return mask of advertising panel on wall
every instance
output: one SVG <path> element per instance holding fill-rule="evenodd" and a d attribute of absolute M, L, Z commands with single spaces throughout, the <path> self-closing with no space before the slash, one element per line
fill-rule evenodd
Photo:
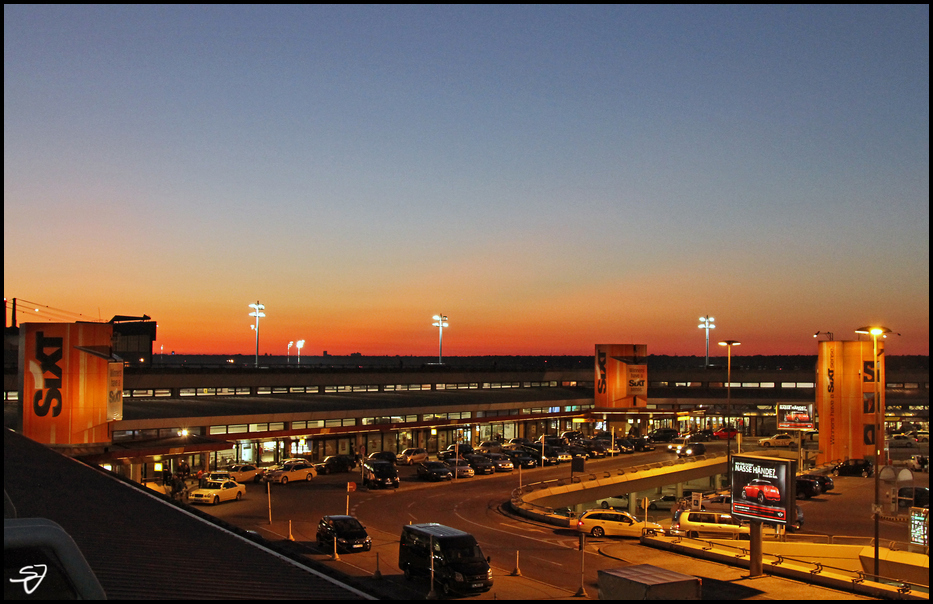
<path fill-rule="evenodd" d="M 732 490 L 732 514 L 740 518 L 787 525 L 788 518 L 794 519 L 796 512 L 796 460 L 765 457 L 736 455 L 731 458 L 730 470 Z"/>
<path fill-rule="evenodd" d="M 616 409 L 645 408 L 647 404 L 647 366 L 643 363 L 647 356 L 647 346 L 630 344 L 597 344 L 596 348 L 595 361 L 595 408 L 600 409 Z"/>
<path fill-rule="evenodd" d="M 819 345 L 819 353 L 817 365 L 816 402 L 819 425 L 819 450 L 818 463 L 825 463 L 833 460 L 862 459 L 874 456 L 875 432 L 875 368 L 873 358 L 873 343 L 869 341 L 821 341 Z M 883 383 L 884 377 L 883 341 L 879 341 L 878 377 Z M 880 412 L 884 414 L 884 388 L 881 388 Z"/>
<path fill-rule="evenodd" d="M 111 397 L 110 392 L 109 352 L 113 326 L 108 323 L 25 323 L 20 326 L 20 398 L 23 434 L 40 443 L 54 445 L 67 445 L 105 443 L 110 442 L 108 415 L 108 402 Z M 122 369 L 119 378 L 122 392 Z M 116 406 L 109 410 L 116 414 Z M 119 410 L 122 415 L 122 403 Z"/>
<path fill-rule="evenodd" d="M 778 430 L 811 430 L 815 428 L 814 414 L 813 416 L 814 407 L 812 403 L 782 402 L 778 402 L 776 408 L 777 426 Z"/>

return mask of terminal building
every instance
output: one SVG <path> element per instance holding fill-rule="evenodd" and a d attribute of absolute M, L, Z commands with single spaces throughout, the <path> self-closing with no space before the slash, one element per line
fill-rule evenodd
<path fill-rule="evenodd" d="M 814 403 L 816 379 L 816 357 L 796 357 L 796 364 L 769 365 L 756 357 L 733 358 L 730 383 L 726 367 L 698 367 L 694 359 L 646 358 L 647 376 L 642 402 L 627 408 L 598 407 L 595 394 L 598 389 L 593 357 L 497 357 L 449 358 L 445 365 L 427 364 L 411 357 L 305 357 L 300 367 L 287 358 L 263 357 L 260 367 L 251 367 L 253 357 L 166 359 L 134 352 L 133 361 L 115 361 L 120 355 L 100 361 L 113 367 L 122 363 L 122 407 L 118 417 L 107 421 L 107 439 L 94 438 L 55 447 L 70 455 L 110 467 L 115 472 L 142 483 L 185 460 L 193 468 L 213 468 L 236 462 L 271 464 L 296 455 L 317 461 L 334 454 L 362 454 L 423 446 L 432 454 L 456 442 L 476 444 L 485 440 L 536 439 L 541 435 L 581 429 L 585 434 L 604 429 L 620 436 L 646 433 L 657 427 L 673 427 L 682 432 L 734 425 L 746 436 L 774 434 L 777 403 Z M 929 366 L 899 368 L 890 358 L 886 386 L 888 426 L 929 425 Z M 24 402 L 20 400 L 24 370 L 11 359 L 8 329 L 4 382 L 4 425 L 21 431 Z M 154 327 L 124 325 L 118 328 L 134 336 L 155 335 Z M 94 346 L 83 346 L 84 351 L 94 354 Z"/>

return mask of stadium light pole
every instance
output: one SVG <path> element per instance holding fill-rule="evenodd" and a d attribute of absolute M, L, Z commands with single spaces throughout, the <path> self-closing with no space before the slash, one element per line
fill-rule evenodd
<path fill-rule="evenodd" d="M 439 364 L 442 364 L 442 342 L 443 328 L 448 327 L 448 323 L 446 322 L 448 318 L 447 316 L 441 314 L 432 316 L 435 322 L 432 325 L 439 328 Z"/>
<path fill-rule="evenodd" d="M 866 326 L 855 330 L 859 334 L 871 334 L 873 343 L 874 393 L 874 447 L 875 451 L 874 470 L 874 504 L 873 508 L 874 536 L 874 574 L 877 581 L 879 573 L 879 564 L 880 514 L 881 510 L 880 495 L 880 489 L 881 451 L 884 443 L 883 420 L 881 405 L 881 396 L 879 388 L 881 381 L 878 364 L 878 336 L 884 337 L 893 331 L 883 326 Z"/>
<path fill-rule="evenodd" d="M 706 353 L 705 368 L 709 368 L 709 330 L 715 328 L 715 325 L 713 324 L 714 318 L 708 316 L 700 317 L 701 324 L 698 327 L 701 329 L 705 329 L 706 335 Z"/>
<path fill-rule="evenodd" d="M 718 343 L 721 346 L 727 346 L 727 420 L 731 420 L 731 350 L 732 346 L 738 345 L 742 344 L 738 341 L 734 340 L 725 340 Z M 731 430 L 728 424 L 725 427 L 727 434 L 727 456 L 731 455 Z"/>
<path fill-rule="evenodd" d="M 301 366 L 300 365 L 300 351 L 303 346 L 304 346 L 305 342 L 305 340 L 298 340 L 296 344 L 296 347 L 298 351 L 297 365 Z"/>
<path fill-rule="evenodd" d="M 288 344 L 287 351 L 287 364 L 290 364 L 290 350 L 293 345 L 294 345 L 294 341 L 290 341 Z"/>
<path fill-rule="evenodd" d="M 255 326 L 250 326 L 254 328 L 256 335 L 256 367 L 259 368 L 259 319 L 266 316 L 263 311 L 265 307 L 258 300 L 256 304 L 249 304 L 248 306 L 255 310 L 248 315 L 256 318 Z"/>

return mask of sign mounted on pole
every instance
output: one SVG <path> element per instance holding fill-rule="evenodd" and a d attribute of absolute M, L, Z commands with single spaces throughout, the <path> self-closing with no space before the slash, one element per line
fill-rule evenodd
<path fill-rule="evenodd" d="M 619 409 L 646 408 L 648 391 L 647 368 L 644 362 L 647 356 L 647 346 L 630 344 L 596 345 L 595 358 L 595 409 Z"/>

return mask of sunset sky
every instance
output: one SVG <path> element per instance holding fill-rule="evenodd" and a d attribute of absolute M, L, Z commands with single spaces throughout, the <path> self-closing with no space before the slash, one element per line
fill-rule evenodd
<path fill-rule="evenodd" d="M 4 6 L 4 295 L 63 310 L 85 320 L 146 313 L 159 322 L 156 346 L 182 353 L 252 353 L 256 347 L 248 303 L 266 305 L 260 325 L 260 353 L 286 354 L 288 340 L 306 339 L 304 354 L 436 354 L 439 337 L 431 315 L 445 313 L 444 355 L 592 354 L 596 343 L 640 343 L 652 354 L 704 355 L 703 314 L 717 318 L 710 340 L 740 339 L 743 354 L 817 354 L 814 331 L 833 331 L 837 340 L 856 339 L 855 328 L 877 322 L 903 334 L 887 343 L 889 355 L 929 353 L 929 6 L 678 7 L 612 6 Z M 62 318 L 30 306 L 17 321 Z"/>

